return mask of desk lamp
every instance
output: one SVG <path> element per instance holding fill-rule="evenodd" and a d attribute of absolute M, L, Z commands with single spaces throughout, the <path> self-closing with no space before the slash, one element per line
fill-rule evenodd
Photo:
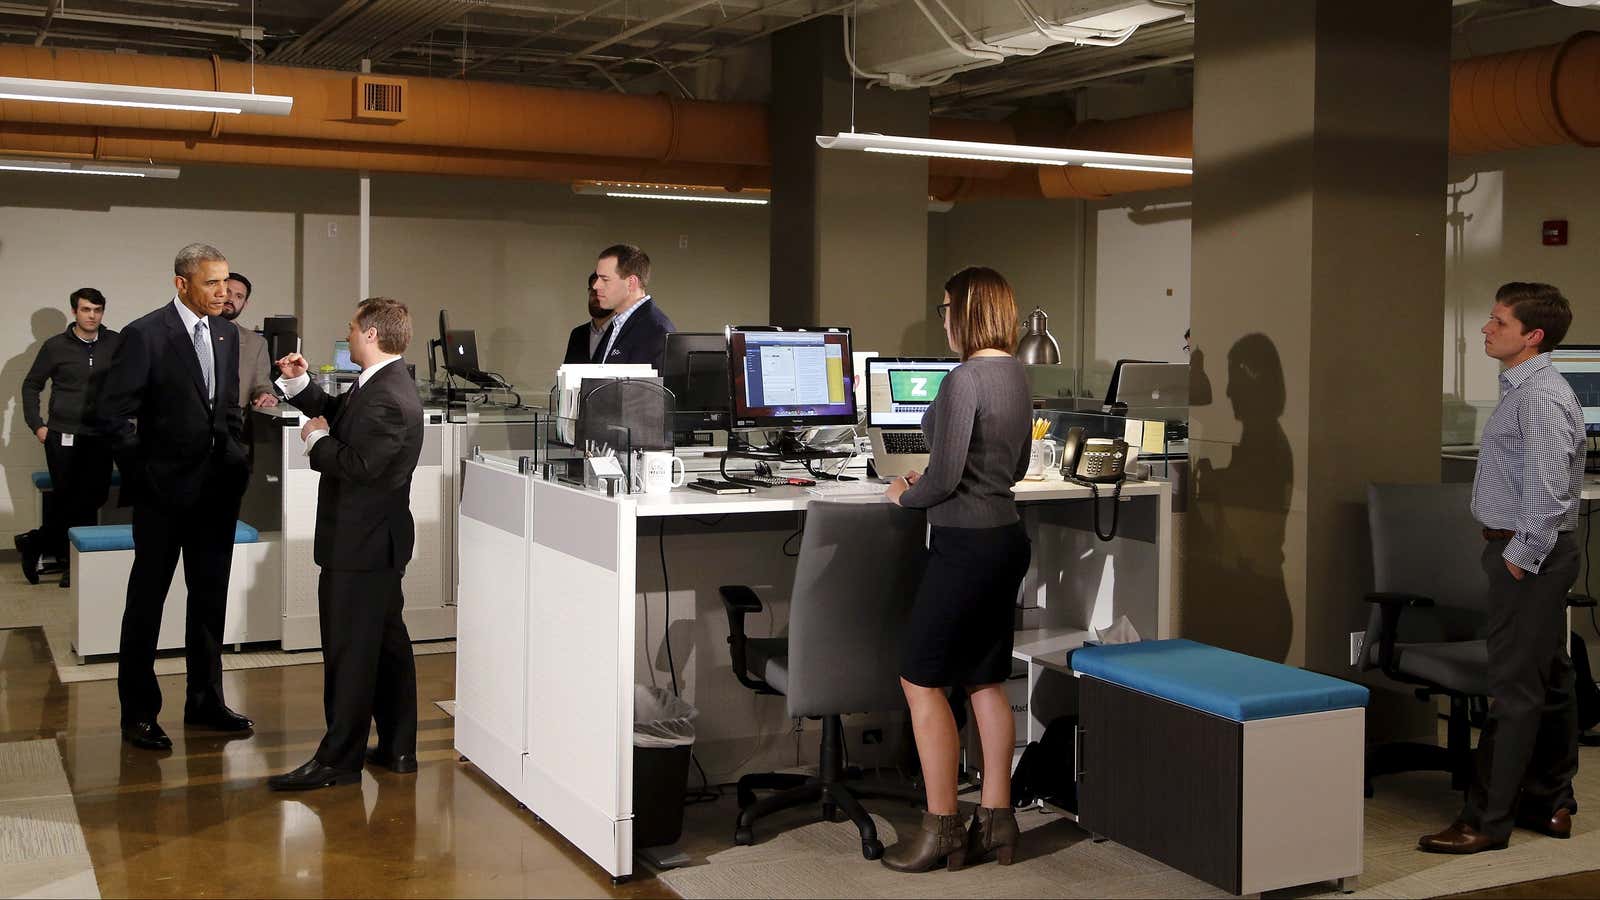
<path fill-rule="evenodd" d="M 1016 355 L 1021 363 L 1031 365 L 1058 365 L 1061 361 L 1059 347 L 1055 339 L 1048 331 L 1048 316 L 1041 307 L 1036 307 L 1029 316 L 1028 329 L 1019 342 Z"/>

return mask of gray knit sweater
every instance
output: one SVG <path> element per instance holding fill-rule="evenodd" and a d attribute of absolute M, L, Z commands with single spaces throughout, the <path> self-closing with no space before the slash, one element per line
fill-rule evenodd
<path fill-rule="evenodd" d="M 930 525 L 965 528 L 999 527 L 1019 521 L 1011 488 L 1026 472 L 1030 456 L 1032 412 L 1029 387 L 1022 364 L 1011 356 L 981 356 L 967 360 L 945 377 L 937 397 L 921 420 L 930 448 L 930 463 L 920 479 L 900 497 L 901 506 L 926 509 Z"/>

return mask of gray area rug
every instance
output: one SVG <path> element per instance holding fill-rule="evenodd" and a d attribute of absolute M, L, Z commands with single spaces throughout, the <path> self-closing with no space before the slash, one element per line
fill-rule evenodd
<path fill-rule="evenodd" d="M 101 897 L 56 742 L 49 740 L 32 740 L 0 744 L 0 894 L 9 897 Z"/>
<path fill-rule="evenodd" d="M 1096 843 L 1070 819 L 1033 810 L 1018 813 L 1025 832 L 1018 860 L 1006 868 L 991 862 L 954 873 L 940 870 L 922 875 L 902 875 L 861 857 L 857 832 L 849 822 L 758 826 L 756 846 L 728 848 L 734 808 L 719 809 L 715 847 L 693 866 L 660 873 L 660 880 L 687 900 L 753 897 L 977 898 L 1176 897 L 1220 897 L 1228 894 L 1113 842 Z M 1561 841 L 1518 830 L 1509 849 L 1462 858 L 1425 854 L 1415 849 L 1418 836 L 1447 826 L 1459 810 L 1459 798 L 1442 775 L 1421 772 L 1378 779 L 1374 798 L 1366 802 L 1364 869 L 1353 895 L 1339 895 L 1332 883 L 1308 885 L 1271 893 L 1275 896 L 1422 898 L 1471 891 L 1600 868 L 1600 748 L 1583 748 L 1576 790 L 1585 814 L 1574 817 L 1574 838 Z M 875 800 L 868 809 L 884 808 L 893 821 L 876 816 L 884 844 L 893 844 L 895 824 L 916 821 L 892 804 Z"/>

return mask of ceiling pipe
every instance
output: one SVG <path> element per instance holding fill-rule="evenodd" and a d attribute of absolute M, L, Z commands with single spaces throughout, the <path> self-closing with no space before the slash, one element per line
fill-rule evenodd
<path fill-rule="evenodd" d="M 351 73 L 257 65 L 257 90 L 296 97 L 294 114 L 284 118 L 240 117 L 213 135 L 213 115 L 0 101 L 0 149 L 91 153 L 96 135 L 114 155 L 166 162 L 271 165 L 475 175 L 562 181 L 586 178 L 757 187 L 770 180 L 767 110 L 763 105 L 683 101 L 661 95 L 641 96 L 418 78 L 409 80 L 411 119 L 393 126 L 351 122 Z M 1600 32 L 1582 32 L 1559 44 L 1452 63 L 1451 152 L 1465 154 L 1560 144 L 1600 145 Z M 943 201 L 995 197 L 1092 198 L 1189 184 L 1188 177 L 1065 167 L 1009 166 L 957 160 L 929 160 L 930 193 Z M 63 80 L 111 82 L 210 90 L 249 90 L 248 66 L 204 61 L 0 45 L 0 74 Z M 1021 134 L 1012 124 L 933 118 L 929 130 L 933 138 L 1031 144 L 1192 157 L 1192 109 L 1107 122 L 1085 122 L 1057 135 Z"/>

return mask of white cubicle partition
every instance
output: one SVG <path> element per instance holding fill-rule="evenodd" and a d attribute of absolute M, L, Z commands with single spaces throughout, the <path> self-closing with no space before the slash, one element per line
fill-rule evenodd
<path fill-rule="evenodd" d="M 650 551 L 663 516 L 695 521 L 703 542 L 720 543 L 722 560 L 674 582 L 674 595 L 688 582 L 722 583 L 756 548 L 769 549 L 740 529 L 771 530 L 771 514 L 801 514 L 811 497 L 799 488 L 777 488 L 746 496 L 719 496 L 688 491 L 612 498 L 516 472 L 515 461 L 493 457 L 463 462 L 457 533 L 459 619 L 455 740 L 458 751 L 616 878 L 632 874 L 632 715 L 639 640 L 650 646 L 664 627 L 659 619 L 646 634 L 637 621 L 641 588 L 654 582 L 654 571 L 640 572 L 640 545 Z M 1082 643 L 1086 627 L 1125 613 L 1148 635 L 1164 636 L 1171 586 L 1170 491 L 1164 482 L 1127 485 L 1119 540 L 1105 545 L 1082 533 L 1088 526 L 1088 490 L 1057 481 L 1017 486 L 1036 545 L 1028 587 L 1041 611 L 1037 630 L 1018 636 L 1019 657 L 1030 661 L 1030 684 L 1036 683 L 1038 667 L 1025 647 L 1050 656 Z M 761 729 L 755 714 L 783 716 L 781 699 L 744 696 L 743 703 L 718 703 L 709 687 L 696 730 L 754 737 Z M 678 658 L 701 669 L 727 672 L 724 642 L 688 641 Z M 785 630 L 777 615 L 787 603 L 769 601 L 776 634 Z M 693 616 L 698 602 L 686 597 L 677 614 Z M 695 703 L 696 685 L 684 682 L 684 698 Z M 702 542 L 696 562 L 711 552 Z"/>

